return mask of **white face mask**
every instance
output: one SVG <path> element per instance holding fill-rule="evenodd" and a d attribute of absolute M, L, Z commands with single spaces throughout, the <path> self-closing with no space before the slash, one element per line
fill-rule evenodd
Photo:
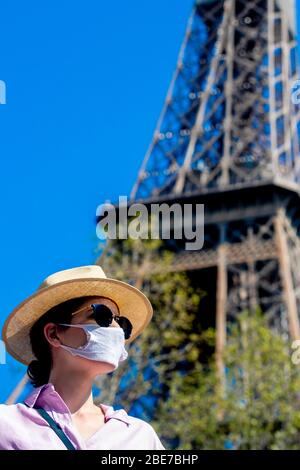
<path fill-rule="evenodd" d="M 123 328 L 113 327 L 102 327 L 92 324 L 59 324 L 61 325 L 80 328 L 84 329 L 87 335 L 88 339 L 87 343 L 83 346 L 76 348 L 74 348 L 61 344 L 62 348 L 68 351 L 73 355 L 81 356 L 90 360 L 108 363 L 114 365 L 114 370 L 118 367 L 119 363 L 125 360 L 129 356 L 124 346 L 125 338 Z"/>

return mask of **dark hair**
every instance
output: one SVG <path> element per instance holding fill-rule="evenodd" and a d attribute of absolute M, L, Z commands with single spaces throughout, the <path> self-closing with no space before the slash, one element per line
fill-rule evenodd
<path fill-rule="evenodd" d="M 54 306 L 35 322 L 30 331 L 30 339 L 32 351 L 37 359 L 31 361 L 27 369 L 27 373 L 33 386 L 38 387 L 44 384 L 48 383 L 49 378 L 53 363 L 50 345 L 44 334 L 44 327 L 48 322 L 59 323 L 71 323 L 72 315 L 77 310 L 79 310 L 84 301 L 93 297 L 88 296 L 69 300 Z M 63 329 L 67 329 L 70 327 L 59 326 Z"/>

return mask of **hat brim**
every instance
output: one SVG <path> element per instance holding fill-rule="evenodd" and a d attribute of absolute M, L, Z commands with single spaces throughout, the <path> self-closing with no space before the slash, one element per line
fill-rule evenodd
<path fill-rule="evenodd" d="M 126 344 L 130 343 L 141 333 L 151 320 L 153 312 L 151 304 L 147 297 L 140 291 L 136 288 L 124 282 L 118 280 L 107 278 L 100 279 L 90 278 L 68 280 L 42 289 L 26 299 L 15 308 L 6 320 L 2 330 L 2 338 L 6 346 L 6 350 L 16 359 L 27 366 L 32 360 L 36 359 L 31 348 L 29 332 L 32 326 L 40 317 L 53 307 L 65 301 L 76 298 L 87 296 L 100 296 L 107 297 L 114 301 L 118 306 L 120 311 L 120 315 L 125 316 L 130 320 L 133 326 L 131 337 L 126 342 Z"/>

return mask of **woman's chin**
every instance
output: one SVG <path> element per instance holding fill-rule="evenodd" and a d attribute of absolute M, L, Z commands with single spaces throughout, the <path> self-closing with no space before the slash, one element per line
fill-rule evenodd
<path fill-rule="evenodd" d="M 94 361 L 93 361 L 95 365 L 95 369 L 97 370 L 97 375 L 110 373 L 111 372 L 115 370 L 115 365 L 106 362 Z"/>
<path fill-rule="evenodd" d="M 83 368 L 86 369 L 87 367 L 90 371 L 92 370 L 95 375 L 107 374 L 115 370 L 116 369 L 115 365 L 107 362 L 101 361 L 94 361 L 86 358 L 78 357 L 77 356 L 77 360 L 79 360 L 84 364 Z"/>
<path fill-rule="evenodd" d="M 103 369 L 101 370 L 105 369 L 103 373 L 109 373 L 115 370 L 116 369 L 115 365 L 108 363 L 99 363 Z"/>

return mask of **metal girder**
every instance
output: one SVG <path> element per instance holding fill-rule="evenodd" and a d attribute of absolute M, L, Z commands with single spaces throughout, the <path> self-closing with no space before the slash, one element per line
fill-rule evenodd
<path fill-rule="evenodd" d="M 292 84 L 298 79 L 297 58 L 294 22 L 296 17 L 294 1 L 258 0 L 197 1 L 190 19 L 174 76 L 154 136 L 131 194 L 132 200 L 174 194 L 180 195 L 191 192 L 201 193 L 207 189 L 222 190 L 239 184 L 245 186 L 269 180 L 279 180 L 287 186 L 294 185 L 295 190 L 299 189 L 300 175 L 300 148 L 299 143 L 300 107 L 291 102 Z"/>

